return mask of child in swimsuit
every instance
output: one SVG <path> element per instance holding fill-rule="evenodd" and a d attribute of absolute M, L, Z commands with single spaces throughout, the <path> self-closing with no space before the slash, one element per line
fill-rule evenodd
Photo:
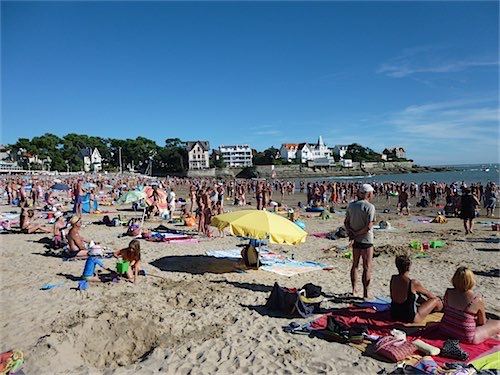
<path fill-rule="evenodd" d="M 472 271 L 466 267 L 459 267 L 456 271 L 452 279 L 453 288 L 447 289 L 444 298 L 444 315 L 440 325 L 440 331 L 447 336 L 461 341 L 467 343 L 478 344 L 493 336 L 500 334 L 500 320 L 486 320 L 485 305 L 481 297 L 475 295 L 472 289 L 476 283 L 474 275 Z"/>
<path fill-rule="evenodd" d="M 114 252 L 115 257 L 121 256 L 124 261 L 130 261 L 129 267 L 125 275 L 126 275 L 127 279 L 131 280 L 135 283 L 137 282 L 140 269 L 140 262 L 141 258 L 140 249 L 140 243 L 136 238 L 129 243 L 128 247 Z"/>
<path fill-rule="evenodd" d="M 441 311 L 443 307 L 441 300 L 432 293 L 423 287 L 423 285 L 417 280 L 412 280 L 409 276 L 411 261 L 407 255 L 398 255 L 395 262 L 399 274 L 392 276 L 390 283 L 391 305 L 391 315 L 394 320 L 409 323 L 417 323 L 423 321 L 428 314 L 434 311 Z M 422 303 L 418 304 L 417 294 L 424 296 Z"/>

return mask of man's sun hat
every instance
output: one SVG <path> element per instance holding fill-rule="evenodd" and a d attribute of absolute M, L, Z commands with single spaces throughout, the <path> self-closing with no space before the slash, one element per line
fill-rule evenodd
<path fill-rule="evenodd" d="M 101 256 L 103 255 L 103 251 L 102 247 L 98 245 L 93 245 L 95 246 L 90 247 L 88 251 L 88 256 Z"/>
<path fill-rule="evenodd" d="M 369 184 L 364 184 L 359 188 L 360 193 L 369 193 L 374 191 L 374 188 Z"/>
<path fill-rule="evenodd" d="M 73 226 L 80 221 L 81 218 L 79 216 L 75 215 L 73 216 L 72 216 L 69 222 L 69 223 Z"/>
<path fill-rule="evenodd" d="M 60 211 L 58 211 L 54 213 L 55 220 L 56 219 L 57 219 L 61 217 L 62 215 L 63 217 L 63 213 Z"/>

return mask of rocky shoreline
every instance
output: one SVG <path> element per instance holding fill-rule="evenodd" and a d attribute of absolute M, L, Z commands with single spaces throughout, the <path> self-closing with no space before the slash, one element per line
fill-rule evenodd
<path fill-rule="evenodd" d="M 387 168 L 372 168 L 368 169 L 352 168 L 314 168 L 304 167 L 297 169 L 284 169 L 276 172 L 277 178 L 286 178 L 290 179 L 297 178 L 332 177 L 365 176 L 391 174 L 406 174 L 411 173 L 413 174 L 435 172 L 441 172 L 457 170 L 456 168 L 448 167 L 414 166 L 410 168 L 405 167 Z M 261 178 L 273 178 L 273 170 L 271 166 L 259 166 L 242 170 L 233 175 L 242 178 L 250 178 L 254 177 Z M 216 177 L 227 177 L 227 173 L 220 173 L 216 170 Z M 228 172 L 226 170 L 222 172 Z"/>

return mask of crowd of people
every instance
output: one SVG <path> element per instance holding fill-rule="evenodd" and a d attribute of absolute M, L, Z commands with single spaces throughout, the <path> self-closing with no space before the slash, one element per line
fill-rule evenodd
<path fill-rule="evenodd" d="M 306 194 L 308 207 L 332 207 L 346 206 L 346 215 L 344 223 L 352 248 L 352 266 L 350 272 L 353 295 L 359 295 L 357 283 L 359 265 L 363 266 L 362 281 L 364 298 L 369 298 L 374 243 L 373 228 L 376 210 L 371 201 L 376 197 L 382 200 L 397 199 L 397 214 L 410 215 L 411 200 L 418 207 L 435 206 L 440 203 L 445 208 L 444 213 L 458 216 L 463 219 L 466 234 L 473 233 L 473 222 L 482 201 L 487 216 L 492 216 L 496 205 L 498 189 L 493 181 L 484 186 L 479 183 L 468 186 L 464 183 L 447 184 L 434 182 L 418 184 L 397 183 L 393 182 L 368 184 L 336 181 L 310 182 L 301 181 L 297 187 L 295 181 L 257 179 L 251 180 L 225 180 L 206 178 L 179 178 L 175 177 L 152 180 L 148 177 L 132 176 L 89 178 L 85 181 L 81 176 L 62 178 L 55 181 L 48 177 L 39 176 L 29 179 L 7 177 L 0 180 L 8 204 L 21 206 L 20 223 L 21 233 L 52 233 L 54 247 L 64 247 L 65 257 L 87 258 L 81 278 L 88 281 L 101 281 L 102 277 L 96 277 L 95 268 L 99 266 L 113 273 L 99 259 L 103 249 L 82 235 L 83 200 L 86 196 L 91 200 L 90 212 L 95 201 L 103 205 L 114 205 L 121 196 L 131 191 L 149 191 L 135 207 L 143 204 L 148 219 L 156 215 L 172 218 L 177 209 L 185 220 L 192 218 L 200 235 L 212 236 L 210 223 L 214 215 L 224 213 L 225 204 L 256 207 L 257 211 L 285 205 L 285 197 L 300 192 Z M 396 258 L 397 273 L 390 279 L 391 315 L 396 320 L 406 322 L 420 322 L 433 311 L 444 311 L 443 328 L 452 336 L 468 342 L 477 343 L 500 332 L 500 322 L 486 319 L 484 301 L 472 292 L 475 282 L 474 276 L 470 270 L 464 267 L 458 269 L 452 279 L 453 288 L 446 291 L 443 298 L 434 295 L 417 280 L 410 278 L 411 260 L 407 255 L 401 255 Z M 140 270 L 140 242 L 134 238 L 126 248 L 114 251 L 113 255 L 129 263 L 129 268 L 121 275 L 136 283 Z M 52 227 L 37 223 L 35 209 L 45 210 L 53 214 L 54 221 Z M 141 232 L 141 221 L 135 220 L 129 223 L 127 234 L 136 238 Z M 175 194 L 178 188 L 188 192 L 187 201 Z M 66 214 L 71 210 L 74 214 L 70 217 Z"/>

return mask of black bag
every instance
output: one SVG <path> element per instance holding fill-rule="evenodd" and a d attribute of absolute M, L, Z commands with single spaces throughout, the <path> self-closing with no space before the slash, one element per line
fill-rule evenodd
<path fill-rule="evenodd" d="M 340 226 L 342 227 L 339 227 L 335 234 L 335 237 L 338 238 L 347 238 L 348 236 L 347 232 L 345 228 L 346 227 Z"/>
<path fill-rule="evenodd" d="M 322 288 L 319 286 L 315 285 L 311 283 L 307 283 L 300 289 L 305 291 L 305 296 L 308 298 L 314 298 L 319 297 L 321 296 Z"/>
<path fill-rule="evenodd" d="M 281 312 L 288 317 L 298 316 L 306 318 L 314 313 L 316 304 L 310 304 L 303 302 L 297 289 L 291 287 L 291 289 L 279 286 L 279 285 L 276 281 L 270 295 L 266 303 L 265 307 L 271 310 Z"/>

